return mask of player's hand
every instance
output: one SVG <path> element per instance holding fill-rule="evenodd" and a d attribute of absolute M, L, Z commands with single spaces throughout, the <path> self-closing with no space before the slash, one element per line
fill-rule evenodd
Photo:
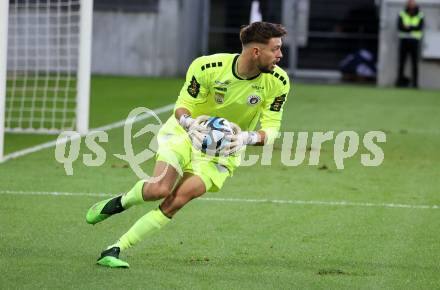
<path fill-rule="evenodd" d="M 190 115 L 184 114 L 180 116 L 179 123 L 185 130 L 186 131 L 188 131 L 191 126 L 194 122 L 195 121 Z"/>
<path fill-rule="evenodd" d="M 252 145 L 257 144 L 260 140 L 260 136 L 258 132 L 248 131 L 241 131 L 240 127 L 234 123 L 230 122 L 233 130 L 234 134 L 230 134 L 224 137 L 229 141 L 223 148 L 221 152 L 223 156 L 228 156 L 233 155 L 240 151 L 247 145 Z"/>
<path fill-rule="evenodd" d="M 204 126 L 203 124 L 210 118 L 208 117 L 210 116 L 202 115 L 193 120 L 193 121 L 188 130 L 188 134 L 191 140 L 192 146 L 198 150 L 201 150 L 202 148 L 203 141 L 207 133 L 209 133 L 210 129 L 209 128 Z"/>
<path fill-rule="evenodd" d="M 194 148 L 200 151 L 202 148 L 203 141 L 209 131 L 205 131 L 201 132 L 197 130 L 191 130 L 191 128 L 188 132 L 188 134 L 191 140 L 191 142 Z"/>
<path fill-rule="evenodd" d="M 242 132 L 240 127 L 236 124 L 232 122 L 230 122 L 231 126 L 233 130 L 233 134 L 228 134 L 228 135 L 224 137 L 229 141 L 221 150 L 221 155 L 225 156 L 229 156 L 234 154 L 241 150 L 245 145 L 247 137 L 247 132 Z"/>
<path fill-rule="evenodd" d="M 194 118 L 193 121 L 189 127 L 187 131 L 192 131 L 205 132 L 209 132 L 210 129 L 208 127 L 204 126 L 204 124 L 210 117 L 206 115 L 200 115 L 202 116 L 198 116 L 195 120 Z"/>
<path fill-rule="evenodd" d="M 235 154 L 244 148 L 245 144 L 245 141 L 247 132 L 243 132 L 238 135 L 231 135 L 225 138 L 227 138 L 229 142 L 229 143 L 223 147 L 221 151 L 221 155 L 226 156 L 230 156 Z"/>
<path fill-rule="evenodd" d="M 191 129 L 193 129 L 197 128 L 202 125 L 205 121 L 209 119 L 209 116 L 203 115 L 200 116 L 195 119 L 193 119 L 190 115 L 184 114 L 180 117 L 179 122 L 179 123 L 187 132 Z M 202 129 L 200 128 L 199 128 L 200 130 Z"/>

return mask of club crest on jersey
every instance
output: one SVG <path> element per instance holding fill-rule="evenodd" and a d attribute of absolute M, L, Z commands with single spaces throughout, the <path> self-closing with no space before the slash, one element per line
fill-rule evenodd
<path fill-rule="evenodd" d="M 256 95 L 252 95 L 248 97 L 247 101 L 248 105 L 252 105 L 251 106 L 258 104 L 261 100 L 260 96 Z"/>
<path fill-rule="evenodd" d="M 225 98 L 224 94 L 223 94 L 216 92 L 214 96 L 215 102 L 218 104 L 223 104 L 224 102 L 224 96 Z"/>

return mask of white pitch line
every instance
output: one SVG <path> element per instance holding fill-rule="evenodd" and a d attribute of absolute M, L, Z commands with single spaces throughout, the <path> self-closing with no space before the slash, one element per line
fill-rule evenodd
<path fill-rule="evenodd" d="M 357 202 L 345 201 L 333 201 L 303 200 L 288 200 L 254 199 L 228 198 L 202 198 L 203 200 L 212 201 L 232 202 L 265 203 L 304 205 L 315 205 L 338 206 L 347 206 L 370 207 L 400 208 L 421 209 L 440 209 L 440 205 L 415 205 L 407 204 L 385 203 Z"/>
<path fill-rule="evenodd" d="M 74 136 L 70 138 L 65 138 L 58 142 L 55 140 L 44 143 L 25 149 L 6 155 L 0 160 L 0 164 L 12 159 L 20 157 L 55 146 L 58 144 L 64 144 L 68 141 L 78 139 Z M 91 129 L 88 131 L 107 131 L 124 126 L 126 122 L 130 122 L 125 119 L 103 126 Z M 174 108 L 174 104 L 171 104 L 164 106 L 152 111 L 157 115 L 171 110 Z M 144 115 L 137 118 L 132 122 L 135 123 L 153 117 L 153 115 Z"/>
<path fill-rule="evenodd" d="M 50 192 L 34 191 L 36 192 L 30 191 L 18 191 L 4 190 L 0 190 L 0 194 L 7 195 L 34 195 L 55 196 L 83 196 L 104 197 L 108 197 L 112 196 L 112 194 L 104 193 L 91 193 L 79 192 L 75 193 L 69 192 Z"/>
<path fill-rule="evenodd" d="M 126 120 L 128 119 L 124 119 L 117 122 L 107 125 L 92 129 L 88 130 L 91 131 L 107 131 L 116 128 L 123 127 L 126 123 L 130 122 Z M 152 110 L 156 115 L 172 110 L 176 104 L 172 103 L 174 104 L 169 104 L 167 105 L 154 110 Z M 136 123 L 143 120 L 153 117 L 153 115 L 143 115 L 141 116 L 136 118 L 136 120 L 132 123 Z"/>
<path fill-rule="evenodd" d="M 255 199 L 233 198 L 204 197 L 197 199 L 203 201 L 220 202 L 243 203 L 264 203 L 279 204 L 302 205 L 338 206 L 365 207 L 399 208 L 414 209 L 440 209 L 440 205 L 414 205 L 410 204 L 388 203 L 357 202 L 345 201 L 329 201 L 307 200 L 290 200 L 268 199 Z M 103 193 L 83 193 L 79 192 L 75 193 L 71 192 L 42 192 L 22 191 L 0 190 L 0 195 L 34 195 L 57 196 L 82 196 L 105 197 L 109 197 L 115 194 Z"/>

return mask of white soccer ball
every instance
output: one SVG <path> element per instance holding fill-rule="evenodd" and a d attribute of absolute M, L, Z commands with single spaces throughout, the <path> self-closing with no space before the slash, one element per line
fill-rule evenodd
<path fill-rule="evenodd" d="M 217 117 L 211 117 L 206 121 L 204 122 L 203 126 L 208 127 L 206 128 L 212 129 L 205 136 L 203 140 L 202 147 L 201 151 L 208 155 L 215 156 L 219 156 L 222 148 L 230 142 L 224 137 L 234 133 L 233 129 L 229 121 L 223 118 Z"/>

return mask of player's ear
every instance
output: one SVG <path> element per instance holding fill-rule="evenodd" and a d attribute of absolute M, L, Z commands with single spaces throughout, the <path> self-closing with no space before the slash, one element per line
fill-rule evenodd
<path fill-rule="evenodd" d="M 254 46 L 252 49 L 252 53 L 253 57 L 258 57 L 260 54 L 260 48 L 258 46 Z"/>

